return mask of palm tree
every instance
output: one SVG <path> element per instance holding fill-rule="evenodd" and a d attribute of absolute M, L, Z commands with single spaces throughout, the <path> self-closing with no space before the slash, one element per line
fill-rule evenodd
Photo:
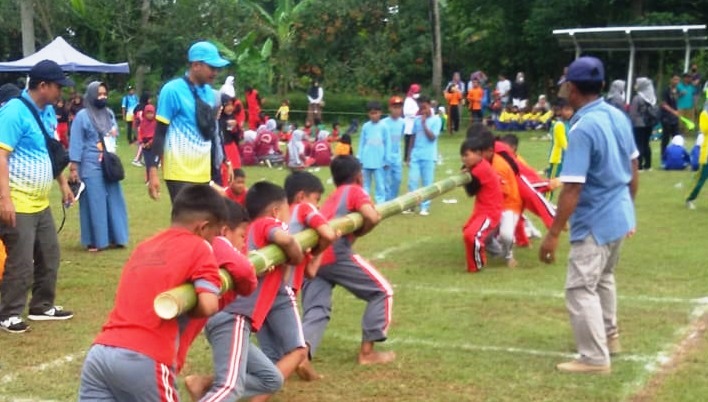
<path fill-rule="evenodd" d="M 282 95 L 287 91 L 295 75 L 295 67 L 291 53 L 293 49 L 294 36 L 294 25 L 299 15 L 312 0 L 303 0 L 299 2 L 292 0 L 277 0 L 277 5 L 272 14 L 267 11 L 254 0 L 244 0 L 243 3 L 254 11 L 260 19 L 262 32 L 267 38 L 262 47 L 260 53 L 262 58 L 271 60 L 270 66 L 271 70 L 269 82 L 273 85 L 273 76 L 275 76 L 275 82 L 278 93 Z"/>

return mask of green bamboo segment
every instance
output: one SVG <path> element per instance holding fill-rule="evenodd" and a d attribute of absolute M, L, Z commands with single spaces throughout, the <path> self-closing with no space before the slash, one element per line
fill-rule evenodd
<path fill-rule="evenodd" d="M 413 208 L 422 202 L 439 196 L 471 181 L 471 176 L 467 173 L 461 173 L 399 197 L 393 200 L 377 205 L 376 208 L 383 219 L 399 214 L 406 210 Z M 196 306 L 197 298 L 192 284 L 185 284 L 160 294 L 154 300 L 154 309 L 157 315 L 164 319 L 172 319 Z M 270 245 L 261 249 L 249 252 L 248 257 L 250 261 L 254 266 L 256 273 L 260 274 L 276 265 L 281 264 L 286 261 L 286 256 L 280 248 L 274 245 Z M 352 213 L 342 217 L 329 221 L 329 225 L 343 235 L 351 234 L 363 226 L 363 219 L 360 213 Z M 304 250 L 310 249 L 316 246 L 318 242 L 318 236 L 315 230 L 309 229 L 294 235 L 296 240 Z M 227 271 L 220 269 L 221 283 L 221 294 L 233 288 L 233 281 Z"/>

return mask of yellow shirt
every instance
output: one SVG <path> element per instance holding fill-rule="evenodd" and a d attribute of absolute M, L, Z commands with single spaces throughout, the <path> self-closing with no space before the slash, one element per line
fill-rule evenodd
<path fill-rule="evenodd" d="M 276 118 L 278 118 L 282 121 L 288 121 L 289 115 L 289 106 L 285 105 L 281 106 L 280 107 L 276 113 Z"/>
<path fill-rule="evenodd" d="M 708 135 L 708 112 L 704 110 L 701 113 L 699 117 L 699 126 L 700 130 L 704 135 L 704 137 Z M 699 164 L 706 164 L 708 160 L 708 141 L 704 140 L 702 145 L 701 145 L 699 157 Z"/>
<path fill-rule="evenodd" d="M 564 121 L 558 121 L 553 124 L 552 135 L 551 150 L 549 158 L 549 163 L 554 164 L 558 164 L 562 162 L 564 152 L 567 148 L 568 144 L 567 140 L 566 127 Z"/>

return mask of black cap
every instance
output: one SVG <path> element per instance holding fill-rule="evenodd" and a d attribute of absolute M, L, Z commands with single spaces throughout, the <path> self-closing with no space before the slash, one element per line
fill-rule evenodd
<path fill-rule="evenodd" d="M 5 103 L 11 99 L 19 96 L 21 92 L 19 88 L 15 85 L 11 83 L 8 83 L 0 86 L 0 105 Z"/>
<path fill-rule="evenodd" d="M 56 62 L 49 60 L 44 60 L 39 62 L 30 70 L 29 75 L 30 80 L 34 80 L 55 83 L 61 86 L 74 86 L 74 82 L 65 76 L 60 66 Z"/>
<path fill-rule="evenodd" d="M 374 110 L 381 111 L 382 109 L 380 102 L 376 101 L 371 101 L 367 103 L 367 110 L 370 111 Z"/>

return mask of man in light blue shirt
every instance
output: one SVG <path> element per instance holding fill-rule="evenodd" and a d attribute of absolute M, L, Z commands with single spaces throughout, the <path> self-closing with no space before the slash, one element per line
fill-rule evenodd
<path fill-rule="evenodd" d="M 413 143 L 410 155 L 408 183 L 408 191 L 411 192 L 419 188 L 422 183 L 423 188 L 433 183 L 438 152 L 437 142 L 442 128 L 442 122 L 439 116 L 432 114 L 430 97 L 424 96 L 420 96 L 418 100 L 420 115 L 416 117 L 413 129 Z M 425 216 L 429 215 L 430 200 L 421 203 L 420 211 L 420 215 Z"/>
<path fill-rule="evenodd" d="M 580 57 L 569 66 L 566 80 L 569 84 L 568 102 L 577 111 L 570 123 L 569 141 L 560 178 L 564 184 L 559 199 L 556 217 L 540 248 L 539 256 L 542 262 L 553 263 L 559 235 L 570 218 L 570 251 L 566 283 L 566 303 L 580 359 L 557 365 L 560 371 L 579 373 L 610 372 L 610 355 L 620 352 L 616 313 L 616 293 L 614 273 L 623 239 L 634 232 L 636 226 L 633 200 L 638 188 L 638 154 L 629 121 L 622 112 L 602 101 L 600 94 L 604 81 L 604 68 L 601 61 L 593 57 Z"/>

